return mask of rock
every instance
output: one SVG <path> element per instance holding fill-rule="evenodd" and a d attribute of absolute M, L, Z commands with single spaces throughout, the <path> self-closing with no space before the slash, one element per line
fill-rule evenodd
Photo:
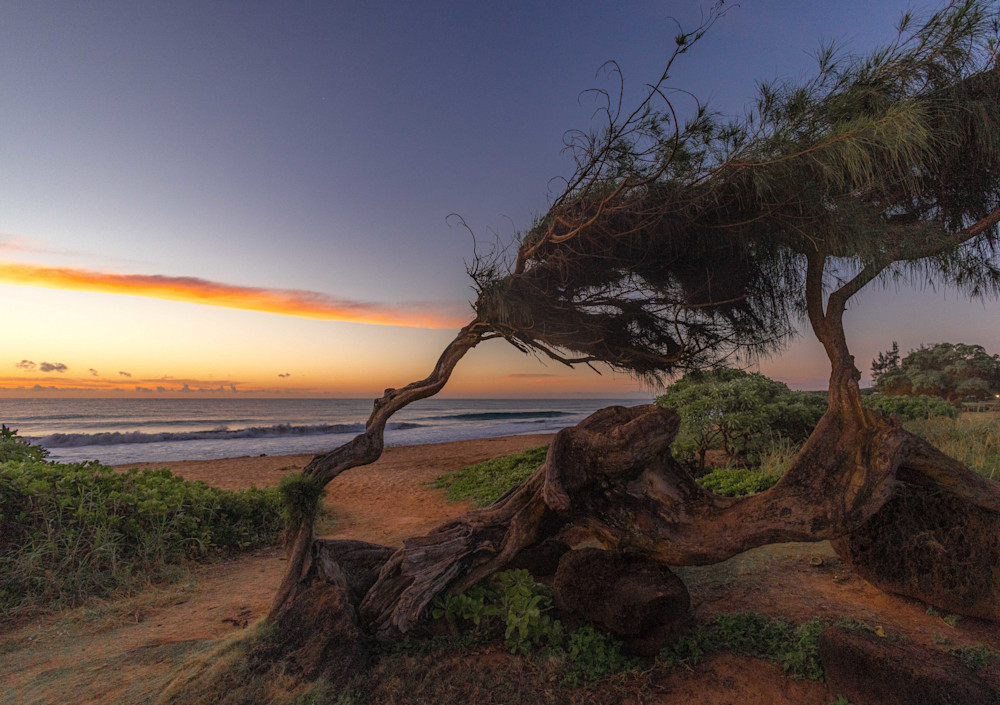
<path fill-rule="evenodd" d="M 882 590 L 915 598 L 949 612 L 1000 621 L 1000 515 L 935 489 L 902 482 L 894 497 L 861 528 L 832 543 L 842 561 L 865 579 Z"/>
<path fill-rule="evenodd" d="M 897 641 L 877 636 L 871 632 L 830 626 L 819 638 L 819 654 L 831 691 L 842 695 L 855 705 L 1000 705 L 1000 695 L 974 671 L 950 654 L 926 648 L 909 641 Z"/>
<path fill-rule="evenodd" d="M 590 548 L 567 552 L 559 562 L 554 581 L 554 597 L 557 608 L 565 614 L 588 620 L 623 640 L 631 652 L 648 656 L 655 655 L 689 618 L 690 597 L 682 581 L 665 565 L 640 556 Z"/>

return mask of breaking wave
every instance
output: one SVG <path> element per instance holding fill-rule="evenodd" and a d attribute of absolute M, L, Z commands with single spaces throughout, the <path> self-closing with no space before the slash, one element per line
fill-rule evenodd
<path fill-rule="evenodd" d="M 312 436 L 360 433 L 364 430 L 364 423 L 346 424 L 298 425 L 285 424 L 237 429 L 222 427 L 202 431 L 164 432 L 155 433 L 131 432 L 70 433 L 66 434 L 58 433 L 30 439 L 48 449 L 90 446 L 101 446 L 183 441 L 223 440 L 262 438 Z M 423 427 L 422 424 L 401 422 L 387 424 L 387 430 L 398 430 Z"/>

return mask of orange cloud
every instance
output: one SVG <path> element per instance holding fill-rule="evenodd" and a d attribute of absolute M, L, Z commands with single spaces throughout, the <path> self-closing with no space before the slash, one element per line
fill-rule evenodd
<path fill-rule="evenodd" d="M 79 269 L 49 267 L 0 261 L 0 282 L 17 285 L 129 295 L 209 305 L 315 319 L 427 329 L 449 329 L 461 327 L 468 321 L 450 313 L 454 306 L 447 305 L 449 312 L 439 313 L 412 306 L 388 306 L 379 304 L 338 299 L 322 293 L 300 290 L 270 289 L 232 285 L 191 277 L 173 277 L 160 275 L 118 274 Z"/>

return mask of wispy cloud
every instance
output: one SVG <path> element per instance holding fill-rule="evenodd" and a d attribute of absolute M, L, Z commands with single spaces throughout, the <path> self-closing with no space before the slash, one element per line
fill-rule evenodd
<path fill-rule="evenodd" d="M 62 373 L 69 369 L 66 364 L 60 363 L 55 363 L 43 362 L 39 364 L 38 369 L 43 373 L 54 372 Z"/>
<path fill-rule="evenodd" d="M 279 373 L 278 376 L 280 378 L 287 378 L 291 376 L 291 374 L 289 373 Z"/>
<path fill-rule="evenodd" d="M 238 286 L 192 277 L 134 274 L 120 274 L 73 268 L 49 267 L 0 260 L 0 282 L 24 286 L 121 294 L 265 312 L 307 318 L 416 328 L 447 329 L 459 327 L 468 321 L 454 314 L 456 304 L 443 305 L 444 311 L 439 312 L 426 305 L 406 305 L 394 306 L 336 298 L 319 292 Z"/>
<path fill-rule="evenodd" d="M 132 377 L 132 373 L 125 371 L 119 371 L 118 374 L 123 377 L 130 378 Z"/>
<path fill-rule="evenodd" d="M 14 365 L 16 368 L 30 371 L 35 369 L 37 366 L 35 362 L 25 359 L 24 359 Z"/>

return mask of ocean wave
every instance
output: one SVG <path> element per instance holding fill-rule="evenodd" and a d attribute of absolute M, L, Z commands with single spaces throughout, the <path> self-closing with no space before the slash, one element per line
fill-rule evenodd
<path fill-rule="evenodd" d="M 489 412 L 475 412 L 428 417 L 424 420 L 460 420 L 465 421 L 492 420 L 530 419 L 535 418 L 542 419 L 569 416 L 574 415 L 568 412 L 543 410 L 541 411 Z"/>
<path fill-rule="evenodd" d="M 146 433 L 137 431 L 130 432 L 70 433 L 65 434 L 59 433 L 31 439 L 38 444 L 49 449 L 89 446 L 99 446 L 169 442 L 221 440 L 298 436 L 312 436 L 357 433 L 364 431 L 364 423 L 347 424 L 297 425 L 284 424 L 238 429 L 223 427 L 200 431 Z M 387 430 L 419 428 L 422 424 L 408 423 L 388 423 Z"/>

